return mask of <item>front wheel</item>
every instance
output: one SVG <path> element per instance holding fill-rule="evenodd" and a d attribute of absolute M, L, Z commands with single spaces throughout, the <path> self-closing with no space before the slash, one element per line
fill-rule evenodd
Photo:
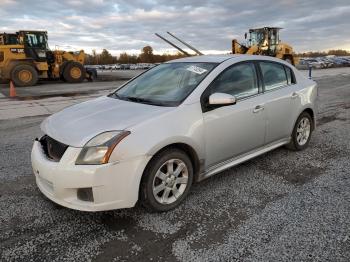
<path fill-rule="evenodd" d="M 160 212 L 171 210 L 180 204 L 185 198 L 189 192 L 193 179 L 193 169 L 191 161 L 187 155 L 183 151 L 176 149 L 167 149 L 154 157 L 146 168 L 142 178 L 140 192 L 140 196 L 141 204 L 149 210 L 151 211 Z"/>
<path fill-rule="evenodd" d="M 309 142 L 310 142 L 312 131 L 312 125 L 313 121 L 311 117 L 307 112 L 303 112 L 298 118 L 294 127 L 290 143 L 286 146 L 289 148 L 293 150 L 299 151 L 303 150 L 308 147 Z"/>

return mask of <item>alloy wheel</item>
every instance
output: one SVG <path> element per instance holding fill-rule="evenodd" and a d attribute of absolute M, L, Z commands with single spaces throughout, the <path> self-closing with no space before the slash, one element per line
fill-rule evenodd
<path fill-rule="evenodd" d="M 173 203 L 182 196 L 185 191 L 188 184 L 189 175 L 187 166 L 182 160 L 178 159 L 171 159 L 164 162 L 158 170 L 153 180 L 152 186 L 153 196 L 155 197 L 156 201 L 162 204 L 169 204 Z"/>
<path fill-rule="evenodd" d="M 310 121 L 307 117 L 303 117 L 299 122 L 297 128 L 297 143 L 301 146 L 305 145 L 307 142 L 309 138 L 311 131 L 311 125 Z"/>

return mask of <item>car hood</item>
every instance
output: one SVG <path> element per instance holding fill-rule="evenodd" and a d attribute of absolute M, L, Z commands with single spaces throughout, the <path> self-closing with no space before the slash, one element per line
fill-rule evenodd
<path fill-rule="evenodd" d="M 175 109 L 172 107 L 163 107 L 131 102 L 112 98 L 105 96 L 99 98 L 68 107 L 61 111 L 52 115 L 43 121 L 41 125 L 42 131 L 49 136 L 62 143 L 75 147 L 82 147 L 93 137 L 103 132 L 115 130 L 124 130 L 143 121 Z"/>

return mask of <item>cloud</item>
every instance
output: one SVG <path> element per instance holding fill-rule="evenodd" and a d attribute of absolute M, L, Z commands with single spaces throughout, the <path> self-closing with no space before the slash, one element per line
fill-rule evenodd
<path fill-rule="evenodd" d="M 172 50 L 166 43 L 154 36 L 155 32 L 164 33 L 168 30 L 206 53 L 229 52 L 232 38 L 237 38 L 242 41 L 244 33 L 250 28 L 265 26 L 280 26 L 284 28 L 280 35 L 283 41 L 291 44 L 297 51 L 320 50 L 339 48 L 350 48 L 350 36 L 346 33 L 350 25 L 350 4 L 348 0 L 333 0 L 332 2 L 323 0 L 304 1 L 300 0 L 264 1 L 253 0 L 248 2 L 244 0 L 224 1 L 175 0 L 171 1 L 151 0 L 116 1 L 108 0 L 62 0 L 58 1 L 40 0 L 35 1 L 17 0 L 1 0 L 0 15 L 0 31 L 16 31 L 22 29 L 48 30 L 50 46 L 69 46 L 75 49 L 84 49 L 89 52 L 93 49 L 99 50 L 105 48 L 119 54 L 123 50 L 136 52 L 146 45 L 150 45 L 156 50 L 162 51 Z"/>

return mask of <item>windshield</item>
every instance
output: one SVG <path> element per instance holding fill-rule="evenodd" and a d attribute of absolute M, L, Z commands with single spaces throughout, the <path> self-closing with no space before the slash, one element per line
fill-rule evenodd
<path fill-rule="evenodd" d="M 176 106 L 180 104 L 196 87 L 208 74 L 217 64 L 215 63 L 167 63 L 159 65 L 151 69 L 125 85 L 114 93 L 114 96 L 120 99 L 136 102 L 165 106 Z"/>

